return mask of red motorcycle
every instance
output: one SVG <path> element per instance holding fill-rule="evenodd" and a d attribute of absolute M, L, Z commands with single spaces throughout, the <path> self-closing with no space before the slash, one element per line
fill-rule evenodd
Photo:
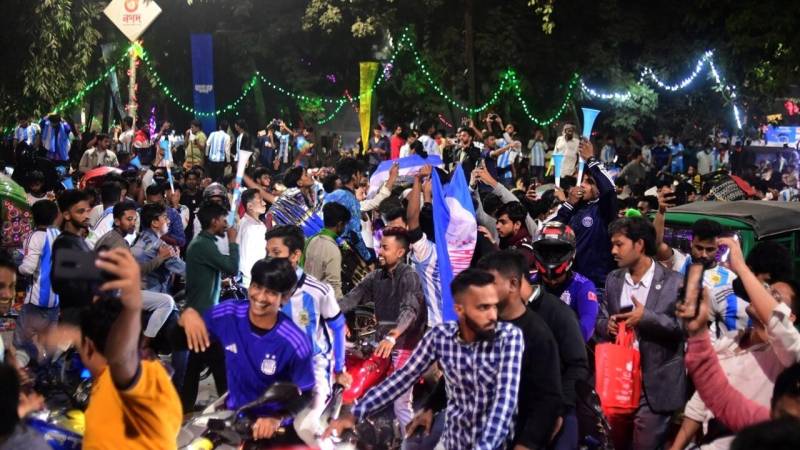
<path fill-rule="evenodd" d="M 348 314 L 348 326 L 350 330 L 350 340 L 347 344 L 346 355 L 346 366 L 352 378 L 351 386 L 343 392 L 342 399 L 344 404 L 351 405 L 360 398 L 370 389 L 386 378 L 392 371 L 391 359 L 378 357 L 374 355 L 377 344 L 376 335 L 378 323 L 374 315 L 374 309 L 370 307 L 360 307 Z M 356 448 L 360 450 L 399 450 L 404 434 L 390 409 L 369 417 L 357 424 L 355 432 L 357 444 Z"/>
<path fill-rule="evenodd" d="M 350 405 L 360 398 L 372 387 L 376 385 L 388 375 L 391 367 L 391 360 L 387 358 L 381 358 L 374 355 L 376 344 L 375 337 L 377 326 L 373 308 L 361 307 L 354 311 L 349 321 L 349 327 L 352 341 L 348 343 L 345 357 L 347 372 L 352 378 L 352 382 L 349 388 L 344 391 L 343 396 L 344 404 Z"/>

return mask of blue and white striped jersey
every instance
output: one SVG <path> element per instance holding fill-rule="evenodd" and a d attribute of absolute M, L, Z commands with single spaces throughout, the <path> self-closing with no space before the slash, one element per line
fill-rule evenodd
<path fill-rule="evenodd" d="M 334 348 L 334 333 L 324 321 L 343 317 L 333 290 L 329 284 L 320 281 L 298 268 L 297 270 L 298 282 L 295 290 L 289 301 L 283 306 L 282 310 L 311 340 L 314 346 L 313 353 L 339 357 L 339 355 L 332 355 Z M 335 366 L 342 367 L 339 363 Z M 343 365 L 343 361 L 337 361 Z"/>
<path fill-rule="evenodd" d="M 44 308 L 53 308 L 59 306 L 59 296 L 53 292 L 50 278 L 52 262 L 52 245 L 60 233 L 59 229 L 51 227 L 44 230 L 36 230 L 31 233 L 24 246 L 24 256 L 23 261 L 19 268 L 21 274 L 33 276 L 33 282 L 26 295 L 25 302 Z"/>
<path fill-rule="evenodd" d="M 442 313 L 443 303 L 436 245 L 426 238 L 428 237 L 423 233 L 422 238 L 411 244 L 410 260 L 412 265 L 419 277 L 421 282 L 426 302 L 427 310 L 427 322 L 429 329 L 444 322 Z"/>
<path fill-rule="evenodd" d="M 31 124 L 26 127 L 18 126 L 15 130 L 14 134 L 14 138 L 19 142 L 25 142 L 28 146 L 33 146 L 36 141 L 36 138 L 38 134 L 38 128 Z"/>
<path fill-rule="evenodd" d="M 712 310 L 714 326 L 719 328 L 723 334 L 731 331 L 742 330 L 751 324 L 750 319 L 745 310 L 748 304 L 744 300 L 737 297 L 733 291 L 732 283 L 737 278 L 736 274 L 717 263 L 713 268 L 707 269 L 704 273 L 703 285 L 712 291 Z M 684 254 L 674 249 L 673 269 L 685 275 L 687 269 L 692 263 L 691 255 Z"/>
<path fill-rule="evenodd" d="M 231 140 L 229 135 L 224 131 L 219 130 L 211 133 L 208 138 L 207 142 L 208 160 L 212 162 L 224 162 L 228 160 L 229 149 Z"/>

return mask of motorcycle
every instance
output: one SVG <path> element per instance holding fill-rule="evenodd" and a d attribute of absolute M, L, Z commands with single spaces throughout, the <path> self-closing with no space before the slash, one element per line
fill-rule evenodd
<path fill-rule="evenodd" d="M 188 450 L 207 450 L 216 449 L 223 450 L 244 448 L 249 449 L 289 448 L 290 444 L 302 447 L 302 441 L 294 435 L 292 428 L 292 419 L 284 420 L 274 438 L 256 441 L 252 441 L 252 428 L 255 421 L 248 413 L 255 409 L 266 409 L 278 416 L 295 416 L 299 411 L 298 401 L 303 393 L 292 383 L 275 383 L 261 397 L 235 410 L 225 410 L 226 394 L 209 406 L 198 415 L 188 420 L 179 433 L 178 448 Z M 337 383 L 333 388 L 331 397 L 321 419 L 325 423 L 330 419 L 338 418 L 342 405 L 342 397 L 343 387 Z"/>
<path fill-rule="evenodd" d="M 349 388 L 344 391 L 343 400 L 345 404 L 350 405 L 360 398 L 371 388 L 385 378 L 389 371 L 392 362 L 387 358 L 380 358 L 374 355 L 376 344 L 375 339 L 377 324 L 373 309 L 369 307 L 360 307 L 355 309 L 349 318 L 349 326 L 352 342 L 348 343 L 345 359 L 348 374 L 352 377 L 352 382 Z"/>
<path fill-rule="evenodd" d="M 611 428 L 602 410 L 599 397 L 596 391 L 590 384 L 585 381 L 578 381 L 576 384 L 576 390 L 578 401 L 576 411 L 579 427 L 579 433 L 582 448 L 594 450 L 613 450 L 613 445 L 610 438 Z"/>
<path fill-rule="evenodd" d="M 188 450 L 205 450 L 218 449 L 222 450 L 243 448 L 266 449 L 272 447 L 271 443 L 252 442 L 253 427 L 255 420 L 246 413 L 256 408 L 266 407 L 273 411 L 275 415 L 283 415 L 287 413 L 297 413 L 290 410 L 290 405 L 298 400 L 302 394 L 298 387 L 289 383 L 275 383 L 261 397 L 234 410 L 224 409 L 226 394 L 209 406 L 199 415 L 192 418 L 181 428 L 178 439 L 178 448 Z M 276 439 L 286 433 L 286 424 L 282 421 L 282 426 L 278 430 Z"/>
<path fill-rule="evenodd" d="M 87 371 L 80 362 L 80 357 L 74 349 L 69 349 L 42 364 L 33 364 L 31 369 L 35 376 L 34 386 L 36 391 L 43 395 L 46 400 L 45 409 L 27 415 L 24 420 L 29 427 L 39 432 L 54 450 L 77 450 L 81 448 L 85 424 L 84 411 L 88 405 L 92 387 L 92 380 Z"/>
<path fill-rule="evenodd" d="M 348 342 L 345 356 L 347 371 L 352 378 L 352 384 L 343 392 L 343 403 L 350 406 L 370 389 L 387 377 L 391 370 L 391 359 L 379 357 L 373 354 L 377 346 L 376 337 L 378 323 L 374 315 L 374 309 L 370 307 L 359 307 L 348 315 L 348 326 L 350 330 L 352 342 Z M 354 433 L 357 438 L 359 449 L 398 449 L 404 435 L 392 411 L 388 410 L 366 419 L 357 425 Z"/>
<path fill-rule="evenodd" d="M 220 296 L 219 301 L 221 303 L 230 300 L 247 300 L 247 290 L 240 285 L 235 277 L 226 277 L 222 279 Z"/>

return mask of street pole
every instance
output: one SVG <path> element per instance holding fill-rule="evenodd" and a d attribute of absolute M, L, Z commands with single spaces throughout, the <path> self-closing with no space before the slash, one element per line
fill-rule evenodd
<path fill-rule="evenodd" d="M 136 127 L 138 101 L 136 91 L 136 66 L 137 56 L 134 42 L 129 51 L 129 103 L 127 108 L 129 117 L 132 117 L 133 121 L 133 128 L 135 131 Z"/>

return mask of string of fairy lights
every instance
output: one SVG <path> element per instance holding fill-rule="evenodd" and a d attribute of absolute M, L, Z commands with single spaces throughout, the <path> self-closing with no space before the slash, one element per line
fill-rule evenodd
<path fill-rule="evenodd" d="M 742 129 L 742 122 L 740 112 L 736 103 L 737 95 L 735 85 L 726 84 L 717 69 L 713 59 L 714 54 L 713 50 L 707 50 L 696 62 L 693 71 L 679 82 L 672 84 L 662 80 L 651 67 L 644 67 L 641 72 L 639 82 L 640 84 L 649 83 L 655 84 L 659 89 L 671 92 L 676 92 L 686 89 L 703 73 L 703 69 L 707 66 L 710 73 L 720 91 L 728 95 L 731 101 L 734 119 L 738 129 Z M 621 92 L 604 92 L 588 87 L 581 78 L 580 82 L 582 90 L 587 96 L 601 100 L 612 100 L 620 102 L 628 102 L 632 96 L 631 91 Z"/>
<path fill-rule="evenodd" d="M 568 82 L 561 102 L 552 114 L 540 116 L 534 113 L 532 108 L 523 96 L 521 81 L 515 70 L 509 69 L 500 74 L 498 84 L 484 103 L 474 106 L 462 103 L 446 91 L 434 77 L 406 28 L 399 38 L 388 61 L 382 67 L 387 68 L 393 67 L 398 54 L 402 51 L 410 52 L 418 70 L 435 93 L 451 107 L 472 115 L 486 111 L 506 94 L 516 99 L 525 116 L 533 123 L 539 126 L 547 126 L 556 121 L 569 106 L 578 86 L 583 94 L 590 98 L 602 101 L 628 102 L 632 100 L 632 92 L 606 92 L 590 87 L 578 73 L 573 74 Z M 241 103 L 250 93 L 258 82 L 267 87 L 298 102 L 314 102 L 335 106 L 328 115 L 317 121 L 320 126 L 334 119 L 347 103 L 357 103 L 362 95 L 333 97 L 309 95 L 292 90 L 272 81 L 258 71 L 245 83 L 239 96 L 231 102 L 213 111 L 199 111 L 180 99 L 164 81 L 154 65 L 148 52 L 137 43 L 133 43 L 120 57 L 98 76 L 74 94 L 57 105 L 52 111 L 61 112 L 80 103 L 87 94 L 100 84 L 121 65 L 132 49 L 136 51 L 147 70 L 150 82 L 169 100 L 184 111 L 199 118 L 237 112 Z M 639 82 L 653 84 L 666 92 L 675 92 L 688 89 L 707 67 L 720 91 L 728 95 L 731 101 L 734 118 L 738 129 L 742 128 L 741 114 L 736 103 L 736 87 L 725 83 L 713 61 L 714 51 L 706 51 L 696 62 L 693 71 L 679 82 L 672 84 L 662 80 L 650 67 L 644 67 L 641 72 Z M 388 70 L 381 70 L 372 84 L 371 90 L 375 90 L 389 78 Z M 2 130 L 6 135 L 14 130 L 13 126 Z"/>

